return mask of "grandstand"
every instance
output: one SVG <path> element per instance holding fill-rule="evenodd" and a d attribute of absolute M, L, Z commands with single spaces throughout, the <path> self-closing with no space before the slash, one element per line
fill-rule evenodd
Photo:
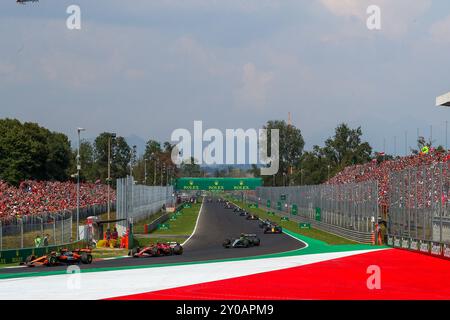
<path fill-rule="evenodd" d="M 40 215 L 46 213 L 54 213 L 63 211 L 76 209 L 77 204 L 76 189 L 76 184 L 72 182 L 67 182 L 35 181 L 29 180 L 21 182 L 19 187 L 12 186 L 0 180 L 0 221 L 6 221 L 10 219 L 19 218 L 26 216 Z M 107 193 L 108 189 L 107 185 L 90 183 L 82 183 L 80 186 L 80 207 L 84 208 L 97 205 L 102 205 L 107 204 Z M 111 202 L 115 202 L 116 197 L 115 191 L 111 189 L 110 194 Z"/>
<path fill-rule="evenodd" d="M 360 182 L 374 180 L 378 182 L 378 187 L 379 205 L 385 207 L 389 204 L 390 186 L 390 178 L 393 173 L 399 172 L 408 169 L 427 167 L 440 163 L 448 163 L 450 160 L 450 155 L 447 153 L 433 150 L 428 154 L 421 154 L 404 157 L 399 157 L 393 160 L 387 160 L 380 163 L 374 161 L 360 165 L 355 165 L 347 167 L 326 182 L 328 184 L 342 184 Z"/>

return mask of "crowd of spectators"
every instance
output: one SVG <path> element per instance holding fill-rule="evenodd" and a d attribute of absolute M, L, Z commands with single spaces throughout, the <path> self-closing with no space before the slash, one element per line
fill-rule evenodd
<path fill-rule="evenodd" d="M 0 180 L 0 220 L 6 220 L 10 218 L 18 218 L 31 215 L 38 215 L 42 213 L 54 213 L 63 211 L 76 209 L 77 205 L 77 184 L 72 182 L 34 181 L 29 180 L 21 182 L 19 187 L 12 186 Z M 100 183 L 80 183 L 80 207 L 83 208 L 98 205 L 102 205 L 107 204 L 107 199 L 108 186 Z M 116 196 L 113 187 L 110 190 L 110 200 L 115 201 Z"/>
<path fill-rule="evenodd" d="M 402 157 L 398 157 L 392 160 L 388 160 L 379 162 L 375 160 L 366 164 L 349 166 L 327 181 L 328 184 L 338 184 L 355 183 L 372 180 L 378 182 L 378 187 L 379 205 L 383 207 L 387 207 L 389 203 L 390 189 L 390 180 L 394 174 L 407 169 L 421 169 L 426 168 L 426 172 L 425 176 L 429 175 L 429 168 L 433 168 L 434 164 L 450 162 L 450 154 L 433 150 L 427 154 L 421 154 Z M 427 182 L 422 177 L 421 171 L 417 171 L 419 179 L 415 180 L 419 184 L 424 187 Z M 448 173 L 446 168 L 445 174 Z"/>

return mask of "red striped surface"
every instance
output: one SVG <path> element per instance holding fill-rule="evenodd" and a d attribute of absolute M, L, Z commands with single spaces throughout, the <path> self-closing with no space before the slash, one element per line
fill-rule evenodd
<path fill-rule="evenodd" d="M 270 299 L 358 299 L 450 299 L 450 261 L 401 250 L 393 249 L 367 253 L 293 268 L 212 282 L 122 297 L 117 299 L 183 299 L 192 300 L 201 299 L 253 299 L 257 300 Z M 368 290 L 367 285 L 368 275 L 367 268 L 371 265 L 378 265 L 381 270 L 381 290 Z"/>

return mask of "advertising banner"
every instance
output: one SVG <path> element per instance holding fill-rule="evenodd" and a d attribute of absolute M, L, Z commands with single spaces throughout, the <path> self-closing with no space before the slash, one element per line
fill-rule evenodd
<path fill-rule="evenodd" d="M 425 253 L 430 253 L 430 249 L 429 242 L 425 241 L 420 241 L 419 244 L 420 244 L 419 249 L 420 252 Z"/>

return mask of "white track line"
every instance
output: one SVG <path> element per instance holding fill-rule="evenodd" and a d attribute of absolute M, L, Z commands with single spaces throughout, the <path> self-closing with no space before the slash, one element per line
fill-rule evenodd
<path fill-rule="evenodd" d="M 181 246 L 185 246 L 185 245 L 191 238 L 195 233 L 197 228 L 200 217 L 202 212 L 203 206 L 203 205 L 205 198 L 203 197 L 201 206 L 199 212 L 194 229 L 192 233 L 181 245 Z"/>

